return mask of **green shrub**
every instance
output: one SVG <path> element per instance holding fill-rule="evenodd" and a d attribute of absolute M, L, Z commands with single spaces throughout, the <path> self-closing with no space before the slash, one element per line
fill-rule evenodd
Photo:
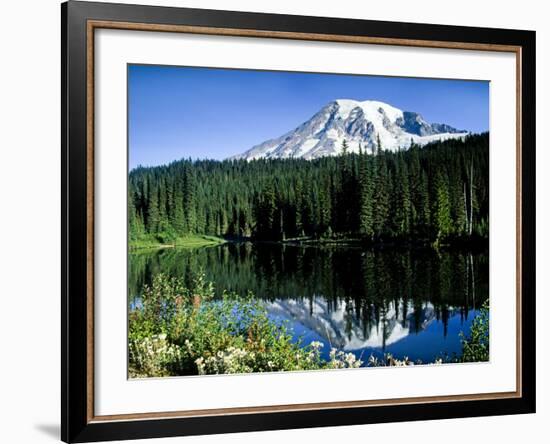
<path fill-rule="evenodd" d="M 469 336 L 466 337 L 462 332 L 461 334 L 462 350 L 462 355 L 460 359 L 463 362 L 478 362 L 489 361 L 489 303 L 487 300 L 482 306 L 479 313 L 474 319 L 471 326 Z"/>
<path fill-rule="evenodd" d="M 352 368 L 361 366 L 362 362 L 352 354 L 331 349 L 329 362 L 320 357 L 321 342 L 304 343 L 292 341 L 292 335 L 284 323 L 278 323 L 269 318 L 265 305 L 250 295 L 246 297 L 226 293 L 221 300 L 213 300 L 214 290 L 211 283 L 205 282 L 203 274 L 198 277 L 192 290 L 186 289 L 180 280 L 160 274 L 154 278 L 151 286 L 144 288 L 141 303 L 131 312 L 129 324 L 129 359 L 130 377 L 171 376 L 193 374 L 217 374 L 303 370 L 327 368 Z"/>

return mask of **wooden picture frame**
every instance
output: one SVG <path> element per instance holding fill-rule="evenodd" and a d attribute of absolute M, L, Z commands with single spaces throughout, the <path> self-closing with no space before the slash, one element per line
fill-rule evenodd
<path fill-rule="evenodd" d="M 535 32 L 526 31 L 281 15 L 69 1 L 61 6 L 62 30 L 62 302 L 62 391 L 61 434 L 64 442 L 80 442 L 298 428 L 527 413 L 535 413 Z M 123 30 L 202 34 L 403 46 L 425 48 L 469 49 L 478 51 L 515 53 L 517 62 L 516 123 L 517 189 L 515 199 L 517 203 L 516 229 L 517 313 L 517 391 L 511 392 L 305 404 L 150 413 L 142 412 L 126 415 L 95 416 L 94 408 L 94 31 L 105 28 Z"/>

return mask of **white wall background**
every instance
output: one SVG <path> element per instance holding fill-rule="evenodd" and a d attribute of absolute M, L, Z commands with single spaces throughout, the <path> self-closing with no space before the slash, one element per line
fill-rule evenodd
<path fill-rule="evenodd" d="M 57 441 L 59 436 L 60 386 L 59 382 L 60 366 L 60 246 L 60 16 L 58 0 L 29 0 L 22 2 L 3 2 L 0 32 L 0 414 L 0 442 L 38 444 Z M 128 1 L 121 2 L 279 13 L 526 29 L 537 30 L 537 208 L 537 235 L 538 411 L 535 415 L 438 421 L 269 432 L 204 437 L 176 438 L 146 442 L 218 443 L 341 442 L 373 442 L 404 441 L 424 444 L 443 440 L 447 443 L 482 442 L 521 442 L 530 436 L 544 442 L 547 437 L 547 423 L 550 419 L 550 386 L 543 375 L 550 371 L 548 352 L 549 333 L 542 315 L 549 310 L 550 273 L 546 271 L 550 265 L 544 249 L 550 248 L 549 232 L 542 229 L 550 223 L 550 205 L 543 192 L 550 189 L 550 175 L 545 172 L 550 164 L 550 154 L 543 138 L 550 114 L 544 106 L 549 97 L 550 31 L 545 3 L 537 0 L 486 2 L 467 0 L 452 4 L 434 0 L 394 0 L 386 2 L 363 2 L 347 0 L 273 0 L 261 2 L 250 0 L 202 0 Z"/>

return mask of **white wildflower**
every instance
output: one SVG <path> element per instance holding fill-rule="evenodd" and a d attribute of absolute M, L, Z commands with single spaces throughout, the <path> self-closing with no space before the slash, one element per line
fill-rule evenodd
<path fill-rule="evenodd" d="M 318 350 L 324 346 L 324 344 L 322 342 L 318 341 L 312 341 L 310 344 L 311 348 L 315 350 Z"/>

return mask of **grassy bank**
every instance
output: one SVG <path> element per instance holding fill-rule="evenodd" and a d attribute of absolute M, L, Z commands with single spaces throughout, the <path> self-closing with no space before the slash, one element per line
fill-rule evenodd
<path fill-rule="evenodd" d="M 140 305 L 131 311 L 129 318 L 129 377 L 153 377 L 207 374 L 220 374 L 349 368 L 361 367 L 364 363 L 353 354 L 331 348 L 328 361 L 321 358 L 322 343 L 314 341 L 310 343 L 294 342 L 292 332 L 285 323 L 277 323 L 269 318 L 265 305 L 250 294 L 244 297 L 226 292 L 221 300 L 214 300 L 214 287 L 200 275 L 191 289 L 185 287 L 180 279 L 160 274 L 153 279 L 151 286 L 144 286 Z M 438 359 L 434 363 L 451 362 L 480 361 L 488 359 L 488 310 L 485 306 L 482 315 L 476 319 L 469 335 L 463 337 L 463 357 L 443 361 Z M 422 363 L 395 359 L 387 354 L 383 359 L 368 358 L 368 366 L 392 366 L 413 365 Z"/>
<path fill-rule="evenodd" d="M 129 249 L 133 250 L 151 248 L 163 248 L 172 247 L 195 248 L 219 245 L 225 242 L 225 240 L 215 236 L 194 234 L 176 237 L 167 236 L 161 233 L 157 235 L 146 235 L 142 236 L 138 239 L 129 241 Z"/>

